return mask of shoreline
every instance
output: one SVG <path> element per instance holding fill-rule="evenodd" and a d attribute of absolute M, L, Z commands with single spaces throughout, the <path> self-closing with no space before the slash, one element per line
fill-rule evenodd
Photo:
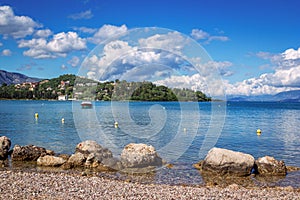
<path fill-rule="evenodd" d="M 295 189 L 290 186 L 286 187 L 261 187 L 247 188 L 234 184 L 224 187 L 212 186 L 214 187 L 200 185 L 198 186 L 156 184 L 147 184 L 132 182 L 125 180 L 118 180 L 97 176 L 94 174 L 82 174 L 78 172 L 70 172 L 66 173 L 62 172 L 33 171 L 2 169 L 0 173 L 1 182 L 0 183 L 1 199 L 84 199 L 171 199 L 300 199 L 300 188 Z"/>

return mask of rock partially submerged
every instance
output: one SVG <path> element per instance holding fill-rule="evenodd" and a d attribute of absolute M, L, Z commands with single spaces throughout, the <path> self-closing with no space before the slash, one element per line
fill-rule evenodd
<path fill-rule="evenodd" d="M 39 157 L 37 160 L 37 165 L 41 166 L 52 167 L 58 167 L 62 165 L 66 162 L 66 160 L 60 157 L 58 157 L 50 155 L 46 155 L 46 156 Z"/>
<path fill-rule="evenodd" d="M 84 167 L 84 164 L 86 160 L 85 155 L 79 152 L 76 153 L 71 155 L 67 161 L 68 162 L 64 163 L 63 168 L 65 169 L 69 169 L 79 167 Z"/>
<path fill-rule="evenodd" d="M 80 143 L 76 146 L 75 153 L 71 155 L 67 162 L 63 165 L 63 168 L 67 169 L 75 167 L 82 167 L 89 168 L 98 169 L 102 171 L 111 170 L 120 170 L 122 167 L 120 162 L 118 159 L 114 158 L 112 152 L 106 148 L 104 148 L 99 144 L 95 141 L 91 140 L 87 140 Z"/>
<path fill-rule="evenodd" d="M 11 156 L 12 161 L 37 161 L 37 160 L 39 157 L 47 155 L 47 151 L 46 149 L 42 147 L 38 147 L 33 145 L 19 146 L 21 145 L 15 145 L 13 149 L 13 152 Z"/>
<path fill-rule="evenodd" d="M 255 160 L 253 156 L 249 154 L 242 153 L 220 148 L 212 148 L 208 153 L 201 166 L 201 170 L 204 172 L 208 172 L 215 173 L 223 175 L 227 174 L 230 175 L 243 176 L 247 176 L 251 174 L 251 171 L 254 165 Z"/>
<path fill-rule="evenodd" d="M 11 146 L 11 142 L 9 138 L 5 136 L 1 136 L 0 139 L 0 160 L 6 160 L 8 158 L 9 150 Z"/>
<path fill-rule="evenodd" d="M 152 166 L 161 166 L 162 164 L 162 160 L 158 155 L 154 147 L 153 146 L 149 146 L 145 144 L 139 144 L 131 143 L 127 145 L 126 145 L 121 154 L 121 159 L 122 165 L 126 168 L 142 168 Z"/>
<path fill-rule="evenodd" d="M 287 169 L 285 164 L 284 161 L 279 161 L 274 158 L 275 157 L 266 156 L 264 157 L 258 158 L 255 162 L 255 167 L 258 173 L 258 174 L 263 175 L 281 176 L 285 176 L 287 172 Z"/>
<path fill-rule="evenodd" d="M 80 143 L 76 146 L 75 154 L 78 153 L 82 153 L 89 162 L 100 162 L 104 159 L 108 158 L 112 158 L 113 156 L 112 152 L 106 148 L 104 148 L 99 144 L 95 141 L 91 140 L 87 140 Z"/>

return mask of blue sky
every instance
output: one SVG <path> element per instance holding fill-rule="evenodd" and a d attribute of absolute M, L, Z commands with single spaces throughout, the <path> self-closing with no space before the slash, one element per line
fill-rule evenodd
<path fill-rule="evenodd" d="M 227 94 L 243 94 L 248 95 L 271 94 L 289 90 L 300 89 L 300 40 L 299 13 L 300 1 L 294 0 L 253 0 L 249 1 L 223 0 L 197 1 L 191 0 L 155 1 L 129 1 L 113 0 L 109 1 L 83 0 L 58 0 L 46 1 L 24 0 L 0 0 L 0 69 L 22 73 L 32 77 L 52 78 L 67 73 L 77 74 L 83 60 L 97 45 L 115 33 L 118 33 L 141 27 L 159 27 L 171 29 L 192 38 L 201 44 L 214 61 L 212 65 L 220 69 L 224 88 Z M 195 82 L 202 82 L 195 76 L 190 78 Z M 64 39 L 59 42 L 59 37 Z"/>

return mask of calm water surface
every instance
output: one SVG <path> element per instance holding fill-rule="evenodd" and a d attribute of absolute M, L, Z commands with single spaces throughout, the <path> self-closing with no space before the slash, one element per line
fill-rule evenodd
<path fill-rule="evenodd" d="M 6 135 L 11 139 L 13 144 L 25 145 L 32 144 L 53 150 L 57 153 L 66 153 L 70 154 L 74 152 L 76 144 L 85 139 L 92 139 L 112 150 L 115 156 L 119 156 L 123 147 L 130 142 L 141 142 L 153 145 L 162 157 L 177 164 L 177 174 L 167 173 L 162 170 L 159 176 L 166 176 L 174 182 L 183 183 L 195 182 L 199 183 L 203 182 L 197 171 L 190 166 L 204 157 L 199 151 L 206 136 L 217 137 L 215 147 L 226 148 L 251 154 L 256 158 L 267 155 L 272 156 L 280 160 L 284 160 L 286 164 L 300 167 L 300 103 L 235 102 L 227 102 L 226 112 L 212 111 L 212 105 L 220 103 L 197 103 L 195 108 L 195 103 L 161 102 L 94 102 L 93 109 L 80 109 L 80 102 L 48 101 L 0 101 L 0 135 Z M 284 185 L 291 184 L 300 188 L 300 172 L 295 172 L 288 175 L 286 179 L 279 181 L 275 184 Z M 207 134 L 212 126 L 212 116 L 224 115 L 224 122 L 222 117 L 218 118 L 213 123 L 223 125 L 220 134 Z M 262 130 L 262 135 L 257 137 L 256 132 L 258 128 Z M 114 128 L 114 121 L 119 121 L 119 129 Z M 38 119 L 34 118 L 35 113 L 40 114 Z M 65 123 L 60 122 L 63 117 Z"/>

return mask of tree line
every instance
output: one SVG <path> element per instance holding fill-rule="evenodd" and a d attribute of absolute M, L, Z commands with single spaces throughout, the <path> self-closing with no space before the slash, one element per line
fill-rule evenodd
<path fill-rule="evenodd" d="M 70 98 L 80 100 L 119 101 L 127 100 L 136 101 L 211 101 L 211 98 L 200 91 L 195 91 L 188 89 L 172 89 L 165 86 L 157 85 L 151 82 L 146 81 L 142 82 L 128 82 L 124 80 L 120 81 L 119 80 L 104 82 L 100 82 L 85 78 L 69 74 L 62 75 L 57 78 L 47 80 L 43 80 L 37 83 L 27 83 L 12 85 L 3 84 L 0 88 L 0 99 L 42 99 L 53 100 L 58 99 L 58 96 L 65 95 Z"/>

